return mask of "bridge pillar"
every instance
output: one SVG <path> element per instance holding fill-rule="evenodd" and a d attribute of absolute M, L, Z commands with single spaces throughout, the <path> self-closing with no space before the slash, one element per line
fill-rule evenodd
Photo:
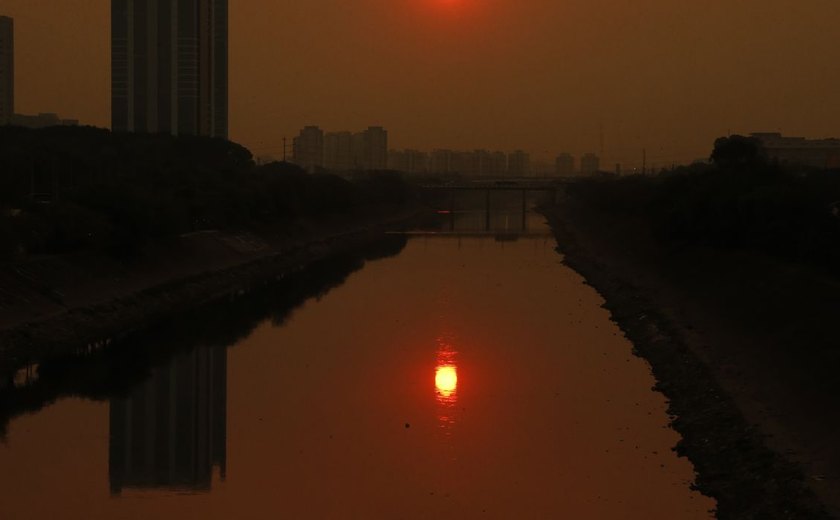
<path fill-rule="evenodd" d="M 486 189 L 485 213 L 485 230 L 490 232 L 491 226 L 490 200 L 491 191 Z"/>
<path fill-rule="evenodd" d="M 454 232 L 455 228 L 455 190 L 450 190 L 449 208 L 450 224 L 450 231 Z"/>

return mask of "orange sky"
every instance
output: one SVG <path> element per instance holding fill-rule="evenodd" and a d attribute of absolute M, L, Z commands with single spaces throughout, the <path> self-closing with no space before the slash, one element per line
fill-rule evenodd
<path fill-rule="evenodd" d="M 640 163 L 641 149 L 647 147 L 649 162 L 663 164 L 707 156 L 714 137 L 728 133 L 768 130 L 815 137 L 840 136 L 840 72 L 836 28 L 840 7 L 838 0 L 280 0 L 231 0 L 231 137 L 260 154 L 281 154 L 280 140 L 308 123 L 330 130 L 356 129 L 379 123 L 390 129 L 392 147 L 527 149 L 540 158 L 568 150 L 576 154 L 599 149 L 599 124 L 604 124 L 606 165 Z M 109 0 L 0 0 L 0 13 L 16 18 L 17 72 L 17 111 L 27 113 L 51 111 L 103 127 L 109 123 Z"/>

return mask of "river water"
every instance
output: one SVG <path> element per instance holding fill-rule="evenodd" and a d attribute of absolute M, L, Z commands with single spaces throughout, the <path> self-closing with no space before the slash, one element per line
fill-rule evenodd
<path fill-rule="evenodd" d="M 690 489 L 694 469 L 670 450 L 680 438 L 668 427 L 665 398 L 651 390 L 654 380 L 646 363 L 632 355 L 632 347 L 603 308 L 600 296 L 564 264 L 541 218 L 531 214 L 523 227 L 521 214 L 499 211 L 491 216 L 467 212 L 444 218 L 443 232 L 393 236 L 380 248 L 317 266 L 300 277 L 174 320 L 136 339 L 117 354 L 106 352 L 81 362 L 41 368 L 3 389 L 0 405 L 5 424 L 0 450 L 0 519 L 337 518 L 712 519 L 713 501 Z"/>

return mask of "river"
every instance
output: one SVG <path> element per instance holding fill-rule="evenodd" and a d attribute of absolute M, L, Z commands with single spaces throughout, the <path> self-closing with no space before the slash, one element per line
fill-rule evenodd
<path fill-rule="evenodd" d="M 445 216 L 441 231 L 392 236 L 378 249 L 315 267 L 300 277 L 170 321 L 134 340 L 120 352 L 96 354 L 90 360 L 37 369 L 3 391 L 0 410 L 5 418 L 4 438 L 0 443 L 0 518 L 17 519 L 441 518 L 712 519 L 713 501 L 692 490 L 693 467 L 671 451 L 680 438 L 669 426 L 665 398 L 651 389 L 655 382 L 645 361 L 632 355 L 632 346 L 602 308 L 602 298 L 565 265 L 539 215 L 529 214 L 524 227 L 517 211 L 499 210 L 488 223 L 481 211 Z"/>

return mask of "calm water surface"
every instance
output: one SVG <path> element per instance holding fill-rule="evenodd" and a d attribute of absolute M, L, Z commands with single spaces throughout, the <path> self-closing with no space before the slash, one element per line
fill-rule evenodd
<path fill-rule="evenodd" d="M 120 392 L 64 391 L 104 400 L 62 397 L 38 411 L 12 419 L 0 448 L 0 519 L 179 518 L 477 518 L 710 519 L 713 502 L 690 489 L 693 467 L 670 451 L 679 438 L 668 426 L 664 397 L 651 391 L 654 381 L 645 362 L 632 356 L 631 346 L 601 307 L 601 297 L 563 264 L 538 216 L 529 216 L 526 236 L 519 236 L 522 220 L 515 213 L 494 215 L 489 235 L 473 233 L 487 228 L 482 214 L 457 214 L 454 233 L 412 236 L 397 256 L 370 261 L 338 287 L 304 303 L 285 319 L 264 319 L 226 348 L 211 341 L 183 350 Z"/>

